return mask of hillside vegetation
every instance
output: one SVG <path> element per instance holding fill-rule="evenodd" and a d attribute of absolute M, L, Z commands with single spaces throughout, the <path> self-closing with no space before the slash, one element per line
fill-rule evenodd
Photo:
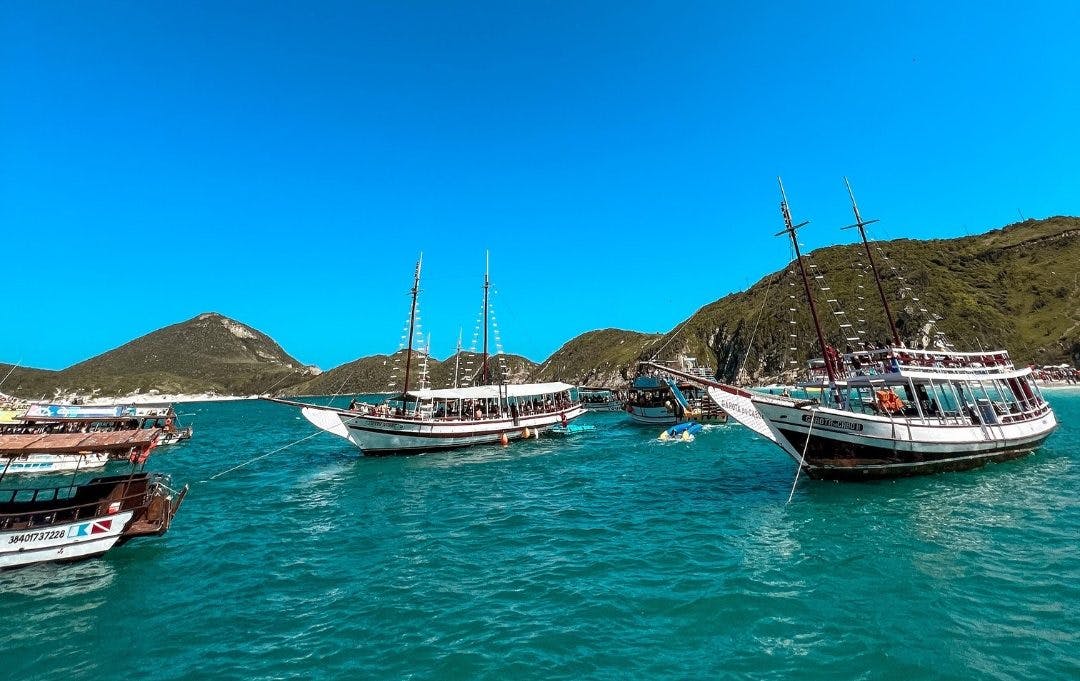
<path fill-rule="evenodd" d="M 406 350 L 402 350 L 392 355 L 375 355 L 361 358 L 335 368 L 300 384 L 292 385 L 280 392 L 286 395 L 320 395 L 368 393 L 400 391 L 403 386 Z M 480 372 L 482 361 L 480 354 L 463 351 L 455 364 L 456 354 L 442 361 L 430 357 L 427 362 L 428 386 L 435 388 L 446 388 L 455 386 L 454 374 L 456 366 L 459 378 L 457 384 L 462 385 Z M 525 382 L 537 365 L 524 357 L 508 354 L 490 356 L 489 368 L 494 376 L 500 376 L 505 366 L 506 377 L 511 384 Z M 419 387 L 424 356 L 414 350 L 410 378 L 410 388 Z"/>
<path fill-rule="evenodd" d="M 1029 220 L 984 234 L 948 240 L 917 241 L 904 239 L 878 243 L 872 252 L 883 275 L 884 288 L 903 340 L 911 347 L 932 343 L 938 331 L 960 351 L 1004 347 L 1010 351 L 1016 363 L 1080 362 L 1080 218 L 1056 217 L 1043 220 Z M 705 306 L 661 341 L 675 350 L 710 361 L 723 379 L 751 382 L 785 379 L 802 370 L 808 357 L 820 355 L 799 276 L 793 264 L 784 270 L 768 275 L 745 292 L 731 294 Z M 807 259 L 829 292 L 814 291 L 825 335 L 830 343 L 843 350 L 854 334 L 873 342 L 888 341 L 889 332 L 861 245 L 845 245 L 816 250 Z M 828 298 L 836 300 L 852 329 L 842 330 Z"/>
<path fill-rule="evenodd" d="M 586 332 L 566 343 L 532 373 L 532 381 L 562 381 L 577 385 L 604 386 L 614 387 L 625 384 L 632 373 L 639 358 L 658 348 L 661 335 L 610 328 Z"/>
<path fill-rule="evenodd" d="M 932 345 L 941 333 L 958 351 L 1006 347 L 1016 363 L 1080 363 L 1080 218 L 1056 217 L 1043 220 L 1029 220 L 979 235 L 947 240 L 918 241 L 903 239 L 878 243 L 873 251 L 901 337 L 910 346 Z M 0 387 L 0 392 L 36 398 L 71 392 L 121 395 L 133 392 L 248 394 L 272 392 L 295 395 L 400 391 L 405 352 L 361 358 L 322 374 L 294 359 L 267 335 L 217 313 L 208 313 L 154 332 L 59 372 L 16 367 Z M 793 265 L 768 275 L 747 290 L 710 302 L 666 335 L 611 329 L 589 331 L 567 342 L 540 366 L 516 355 L 494 356 L 491 361 L 497 376 L 503 363 L 510 382 L 559 380 L 581 385 L 623 385 L 639 360 L 687 355 L 713 366 L 723 380 L 748 383 L 789 381 L 802 372 L 808 358 L 820 355 L 797 269 Z M 889 329 L 860 243 L 819 249 L 807 256 L 823 329 L 829 343 L 839 348 L 889 341 Z M 429 385 L 442 388 L 454 385 L 454 356 L 442 361 L 428 360 Z M 477 354 L 462 352 L 458 364 L 461 377 L 475 375 L 481 366 Z M 0 379 L 12 366 L 0 364 Z"/>
<path fill-rule="evenodd" d="M 17 369 L 4 384 L 2 391 L 24 397 L 51 397 L 55 392 L 85 394 L 118 395 L 155 390 L 164 393 L 187 393 L 252 394 L 264 392 L 275 386 L 287 385 L 309 379 L 318 369 L 305 366 L 290 356 L 268 336 L 252 328 L 216 313 L 204 313 L 190 320 L 160 329 L 112 350 L 58 372 Z"/>

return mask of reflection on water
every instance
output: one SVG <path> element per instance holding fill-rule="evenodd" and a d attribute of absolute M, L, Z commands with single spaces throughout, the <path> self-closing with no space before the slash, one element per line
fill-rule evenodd
<path fill-rule="evenodd" d="M 5 597 L 20 596 L 39 602 L 60 601 L 74 595 L 85 597 L 107 589 L 116 577 L 116 568 L 106 561 L 91 559 L 72 563 L 51 563 L 35 565 L 19 569 L 0 572 L 0 583 Z"/>

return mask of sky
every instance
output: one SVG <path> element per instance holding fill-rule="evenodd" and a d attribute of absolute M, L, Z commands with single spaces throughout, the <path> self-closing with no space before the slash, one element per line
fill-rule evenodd
<path fill-rule="evenodd" d="M 773 234 L 781 229 L 776 178 L 782 176 L 807 249 L 851 241 L 850 212 L 842 178 L 849 177 L 876 238 L 936 238 L 978 233 L 1026 218 L 1080 213 L 1080 53 L 1075 48 L 1080 4 L 1072 2 L 887 3 L 559 2 L 307 2 L 6 2 L 0 5 L 0 211 L 8 308 L 0 327 L 0 360 L 56 370 L 203 311 L 218 311 L 267 333 L 298 359 L 327 369 L 360 356 L 396 350 L 407 314 L 413 265 L 423 251 L 422 318 L 437 358 L 452 353 L 460 328 L 468 346 L 480 306 L 485 251 L 490 251 L 493 301 L 505 350 L 541 361 L 578 333 L 605 326 L 664 333 L 710 301 L 745 288 L 789 261 L 789 246 Z"/>

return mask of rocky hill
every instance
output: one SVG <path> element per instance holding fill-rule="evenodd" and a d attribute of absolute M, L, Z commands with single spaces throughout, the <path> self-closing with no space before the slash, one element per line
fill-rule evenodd
<path fill-rule="evenodd" d="M 1080 362 L 1080 218 L 1056 217 L 1043 220 L 1029 220 L 979 235 L 947 240 L 916 241 L 904 239 L 878 243 L 873 255 L 884 274 L 884 287 L 903 340 L 911 347 L 932 343 L 939 331 L 958 350 L 1005 347 L 1017 363 Z M 732 294 L 705 306 L 660 341 L 676 352 L 695 356 L 714 365 L 723 379 L 753 382 L 789 379 L 811 355 L 820 356 L 800 280 L 793 265 L 767 276 L 746 291 Z M 842 349 L 856 336 L 874 342 L 888 340 L 889 330 L 860 244 L 824 248 L 810 254 L 817 303 L 827 341 Z"/>
<path fill-rule="evenodd" d="M 58 372 L 17 369 L 4 384 L 3 391 L 25 397 L 52 396 L 55 392 L 88 394 L 95 391 L 102 395 L 121 395 L 154 389 L 163 393 L 187 393 L 252 394 L 310 379 L 319 369 L 304 365 L 290 356 L 268 336 L 250 327 L 216 313 L 204 313 L 190 320 L 160 329 L 112 350 Z"/>
<path fill-rule="evenodd" d="M 896 240 L 877 244 L 874 253 L 901 336 L 912 347 L 934 342 L 939 333 L 959 350 L 1005 347 L 1017 363 L 1080 363 L 1080 218 L 1056 217 L 1043 220 L 1029 220 L 979 235 L 947 240 Z M 375 392 L 399 389 L 403 353 L 361 358 L 323 374 L 295 360 L 265 334 L 221 315 L 210 312 L 154 332 L 59 372 L 16 367 L 0 386 L 0 392 L 35 398 L 73 392 L 121 395 L 133 392 L 248 394 L 271 392 L 294 395 Z M 792 265 L 767 276 L 748 289 L 707 304 L 671 332 L 661 336 L 614 329 L 592 330 L 566 343 L 540 366 L 515 354 L 492 357 L 495 368 L 504 366 L 511 382 L 562 380 L 573 384 L 622 385 L 639 359 L 689 355 L 715 367 L 724 380 L 755 383 L 792 379 L 819 350 L 796 269 Z M 861 245 L 845 245 L 820 249 L 808 255 L 823 329 L 830 343 L 842 349 L 847 345 L 888 340 L 889 333 Z M 434 388 L 454 385 L 454 356 L 442 361 L 428 360 L 429 379 Z M 462 377 L 479 372 L 479 356 L 462 352 L 458 364 Z M 11 365 L 0 364 L 0 378 L 8 374 Z"/>
<path fill-rule="evenodd" d="M 404 376 L 405 351 L 401 350 L 393 355 L 375 355 L 361 358 L 335 368 L 299 384 L 289 386 L 280 392 L 285 395 L 321 395 L 371 393 L 401 390 Z M 452 356 L 442 361 L 429 357 L 427 364 L 429 385 L 436 388 L 452 387 L 454 383 L 454 372 L 457 367 L 460 383 L 478 375 L 482 363 L 480 354 L 462 351 L 459 358 Z M 509 383 L 524 383 L 538 365 L 523 357 L 509 354 L 493 355 L 489 360 L 490 369 L 497 375 L 504 371 Z M 419 368 L 425 359 L 422 353 L 414 351 L 410 382 L 410 387 L 419 386 Z"/>
<path fill-rule="evenodd" d="M 632 373 L 639 358 L 651 355 L 659 345 L 660 335 L 609 328 L 584 333 L 566 343 L 532 373 L 531 380 L 539 382 L 552 381 L 562 381 L 577 385 L 617 387 L 625 384 Z"/>

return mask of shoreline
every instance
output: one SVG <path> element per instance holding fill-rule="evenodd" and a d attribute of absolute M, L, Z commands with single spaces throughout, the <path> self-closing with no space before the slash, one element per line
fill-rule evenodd
<path fill-rule="evenodd" d="M 89 405 L 116 404 L 131 404 L 135 405 L 169 403 L 176 404 L 198 402 L 216 402 L 250 400 L 259 399 L 260 395 L 221 395 L 210 393 L 196 393 L 194 394 L 141 394 L 113 397 L 97 397 L 85 399 L 84 404 Z"/>

